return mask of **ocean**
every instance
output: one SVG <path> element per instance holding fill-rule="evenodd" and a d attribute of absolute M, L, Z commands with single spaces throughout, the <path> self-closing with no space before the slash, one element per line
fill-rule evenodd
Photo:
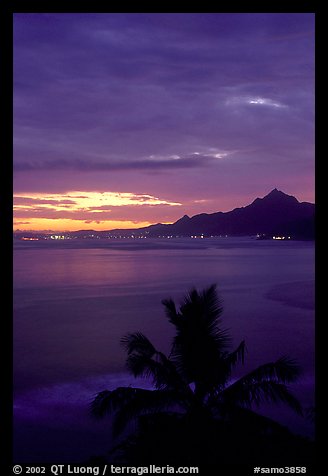
<path fill-rule="evenodd" d="M 88 411 L 88 406 L 97 392 L 123 385 L 139 385 L 149 388 L 149 382 L 135 380 L 126 372 L 124 351 L 118 341 L 127 332 L 140 331 L 147 335 L 159 350 L 168 352 L 173 332 L 163 310 L 162 299 L 172 297 L 178 304 L 186 292 L 193 287 L 200 289 L 215 283 L 223 302 L 224 311 L 222 325 L 231 332 L 234 347 L 245 338 L 247 348 L 246 363 L 235 372 L 237 377 L 263 363 L 288 355 L 296 359 L 303 369 L 302 379 L 291 388 L 307 409 L 314 405 L 314 260 L 315 248 L 313 242 L 291 241 L 260 241 L 250 237 L 186 239 L 63 240 L 14 242 L 14 458 L 16 463 L 41 462 L 84 462 L 93 456 L 104 454 L 112 444 L 110 419 L 100 422 L 93 420 Z M 312 421 L 295 415 L 281 406 L 258 409 L 286 425 L 295 432 L 312 437 L 314 430 Z"/>

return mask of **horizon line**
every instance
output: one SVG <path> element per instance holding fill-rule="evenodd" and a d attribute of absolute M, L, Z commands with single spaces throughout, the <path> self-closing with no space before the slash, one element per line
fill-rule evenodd
<path fill-rule="evenodd" d="M 294 196 L 286 193 L 279 189 L 275 187 L 262 197 L 256 197 L 253 201 L 248 204 L 244 206 L 234 208 L 230 210 L 224 212 L 220 211 L 212 212 L 204 212 L 198 213 L 194 215 L 183 214 L 180 218 L 172 222 L 158 222 L 150 223 L 144 227 L 136 224 L 135 228 L 134 226 L 116 228 L 104 229 L 99 230 L 91 228 L 82 228 L 75 230 L 54 230 L 50 229 L 42 230 L 24 229 L 22 230 L 18 228 L 13 230 L 13 234 L 18 233 L 28 233 L 51 234 L 70 233 L 89 232 L 102 233 L 120 231 L 124 231 L 146 229 L 152 226 L 157 225 L 172 225 L 184 217 L 192 218 L 196 216 L 204 214 L 207 215 L 212 215 L 218 213 L 228 213 L 241 208 L 245 208 L 253 203 L 258 199 L 261 200 L 269 195 L 274 192 L 278 192 L 283 194 L 287 196 L 295 198 L 299 203 L 309 203 L 315 205 L 315 201 L 313 202 L 309 202 L 305 201 L 301 202 Z"/>

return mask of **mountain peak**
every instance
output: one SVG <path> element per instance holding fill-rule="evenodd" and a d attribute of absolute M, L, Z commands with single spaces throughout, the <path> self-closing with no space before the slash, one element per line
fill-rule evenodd
<path fill-rule="evenodd" d="M 257 198 L 252 202 L 250 206 L 254 206 L 261 207 L 265 205 L 269 206 L 280 207 L 288 204 L 289 205 L 295 206 L 295 204 L 299 204 L 298 200 L 293 196 L 285 193 L 275 188 L 268 193 L 268 194 L 261 198 Z"/>
<path fill-rule="evenodd" d="M 265 196 L 286 196 L 286 194 L 285 193 L 281 191 L 276 188 L 275 188 Z"/>
<path fill-rule="evenodd" d="M 293 196 L 285 193 L 281 191 L 276 188 L 274 188 L 274 189 L 262 198 L 258 198 L 252 203 L 269 202 L 279 203 L 282 202 L 299 203 L 297 199 Z"/>
<path fill-rule="evenodd" d="M 176 222 L 175 223 L 175 224 L 179 223 L 180 224 L 188 222 L 190 219 L 190 217 L 186 214 Z"/>

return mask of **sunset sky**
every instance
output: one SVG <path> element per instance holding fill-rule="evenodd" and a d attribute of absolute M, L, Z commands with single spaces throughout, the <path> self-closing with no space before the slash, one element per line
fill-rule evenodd
<path fill-rule="evenodd" d="M 224 13 L 196 14 L 116 14 L 14 14 L 14 229 L 52 231 L 87 229 L 133 228 L 159 222 L 173 222 L 185 214 L 224 211 L 243 206 L 277 188 L 304 201 L 314 201 L 314 14 L 278 14 Z"/>

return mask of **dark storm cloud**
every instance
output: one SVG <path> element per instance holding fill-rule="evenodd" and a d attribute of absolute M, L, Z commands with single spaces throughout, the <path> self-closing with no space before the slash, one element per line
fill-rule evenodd
<path fill-rule="evenodd" d="M 104 171 L 144 170 L 179 169 L 194 167 L 203 167 L 212 162 L 217 161 L 217 156 L 194 154 L 189 157 L 173 157 L 153 159 L 126 161 L 91 161 L 75 159 L 67 160 L 29 161 L 14 164 L 14 171 L 21 171 L 54 170 L 77 170 L 81 172 Z"/>

